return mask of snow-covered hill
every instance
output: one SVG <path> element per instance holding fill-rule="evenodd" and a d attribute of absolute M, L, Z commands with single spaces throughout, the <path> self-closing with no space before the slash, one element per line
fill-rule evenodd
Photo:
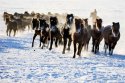
<path fill-rule="evenodd" d="M 124 0 L 70 0 L 14 0 L 10 1 L 6 0 L 0 0 L 0 83 L 15 83 L 13 82 L 20 83 L 125 83 L 125 36 L 125 32 L 124 34 L 125 28 L 125 19 Z M 108 56 L 104 55 L 103 48 L 103 41 L 101 42 L 100 49 L 100 53 L 96 55 L 92 53 L 91 52 L 92 43 L 90 42 L 89 48 L 89 52 L 82 51 L 82 57 L 78 57 L 74 59 L 72 58 L 73 54 L 73 45 L 70 52 L 66 51 L 66 54 L 62 54 L 62 45 L 57 48 L 53 47 L 52 51 L 50 51 L 46 48 L 42 49 L 38 47 L 39 45 L 39 37 L 36 38 L 35 42 L 35 46 L 33 49 L 31 46 L 32 39 L 33 35 L 33 31 L 26 31 L 23 33 L 18 33 L 16 37 L 10 37 L 6 36 L 6 27 L 2 17 L 3 12 L 6 11 L 10 13 L 18 12 L 22 12 L 22 13 L 27 10 L 30 12 L 33 11 L 44 13 L 50 12 L 69 13 L 73 13 L 84 18 L 88 17 L 90 21 L 92 19 L 88 16 L 90 16 L 90 12 L 94 10 L 96 8 L 99 16 L 103 18 L 103 24 L 104 26 L 110 24 L 114 21 L 119 21 L 121 26 L 120 27 L 121 37 L 114 51 L 114 55 L 110 56 Z"/>

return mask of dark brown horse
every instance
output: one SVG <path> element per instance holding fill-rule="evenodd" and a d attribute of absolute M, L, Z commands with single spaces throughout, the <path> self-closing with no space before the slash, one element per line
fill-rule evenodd
<path fill-rule="evenodd" d="M 96 22 L 92 30 L 91 29 L 92 39 L 92 45 L 93 43 L 92 52 L 94 52 L 96 54 L 98 51 L 99 53 L 99 45 L 103 38 L 102 35 L 102 29 L 103 31 L 102 23 L 102 19 L 96 19 Z"/>
<path fill-rule="evenodd" d="M 120 26 L 119 22 L 115 23 L 114 21 L 112 26 L 106 26 L 103 31 L 104 43 L 105 41 L 104 46 L 105 52 L 106 54 L 106 51 L 109 47 L 109 55 L 112 55 L 113 53 L 113 51 L 117 43 L 117 42 L 120 38 L 120 31 L 119 33 Z"/>
<path fill-rule="evenodd" d="M 87 31 L 84 27 L 83 20 L 81 19 L 75 19 L 75 23 L 76 31 L 73 36 L 74 52 L 73 58 L 75 58 L 77 49 L 77 43 L 78 45 L 78 50 L 77 55 L 81 56 L 81 51 L 83 46 L 87 44 L 87 34 L 88 36 Z"/>

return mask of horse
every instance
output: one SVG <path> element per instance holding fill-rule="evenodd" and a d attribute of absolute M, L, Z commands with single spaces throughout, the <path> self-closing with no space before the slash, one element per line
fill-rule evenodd
<path fill-rule="evenodd" d="M 63 32 L 63 36 L 64 44 L 62 53 L 65 54 L 65 51 L 67 43 L 67 38 L 69 41 L 68 42 L 68 46 L 67 50 L 70 50 L 70 48 L 72 41 L 72 36 L 71 38 L 72 34 L 70 32 L 72 27 L 74 16 L 73 14 L 67 14 L 66 21 L 65 25 L 62 32 Z"/>
<path fill-rule="evenodd" d="M 87 37 L 86 35 L 87 39 L 87 43 L 85 44 L 86 46 L 85 45 L 85 50 L 89 51 L 88 50 L 88 48 L 89 42 L 91 38 L 91 25 L 88 24 L 88 19 L 86 18 L 87 19 L 83 19 L 84 23 L 84 29 L 87 30 Z"/>
<path fill-rule="evenodd" d="M 50 31 L 49 24 L 48 25 L 45 19 L 39 19 L 40 23 L 40 29 L 42 34 L 41 41 L 42 42 L 43 42 L 42 50 L 44 46 L 45 48 L 45 43 L 47 43 L 50 37 L 50 33 L 49 35 Z M 48 47 L 48 46 L 47 45 L 47 47 Z"/>
<path fill-rule="evenodd" d="M 41 36 L 40 37 L 40 42 L 39 47 L 41 47 L 41 42 L 43 42 L 42 50 L 43 48 L 44 47 L 47 40 L 49 36 L 49 26 L 46 22 L 46 20 L 42 19 L 37 20 L 39 19 L 33 19 L 32 24 L 33 22 L 33 29 L 35 29 L 35 33 L 34 34 L 32 44 L 32 48 L 34 45 L 34 41 L 37 35 Z"/>
<path fill-rule="evenodd" d="M 95 8 L 94 11 L 90 13 L 90 17 L 92 17 L 93 28 L 95 24 L 96 23 L 96 19 L 100 19 L 99 15 L 98 17 L 97 14 L 97 10 Z"/>
<path fill-rule="evenodd" d="M 82 19 L 77 19 L 76 17 L 75 22 L 75 24 L 76 30 L 74 34 L 73 35 L 73 41 L 74 49 L 74 53 L 73 58 L 77 57 L 76 56 L 76 52 L 77 50 L 77 55 L 81 56 L 81 51 L 83 47 L 83 46 L 87 44 L 87 34 L 88 36 L 87 31 L 84 27 L 84 24 Z M 77 49 L 77 43 L 78 45 L 78 52 Z"/>
<path fill-rule="evenodd" d="M 102 23 L 102 19 L 96 19 L 96 26 L 95 24 L 92 30 L 91 29 L 92 41 L 93 46 L 92 49 L 92 53 L 93 51 L 96 55 L 97 52 L 99 52 L 99 45 L 103 38 L 102 35 L 102 29 L 103 31 Z"/>
<path fill-rule="evenodd" d="M 52 50 L 53 41 L 55 38 L 55 47 L 59 47 L 58 46 L 57 44 L 60 39 L 62 39 L 62 36 L 57 26 L 58 24 L 58 20 L 56 16 L 51 16 L 50 19 L 50 39 L 51 43 L 50 41 L 50 46 L 49 50 Z"/>
<path fill-rule="evenodd" d="M 113 22 L 111 27 L 110 25 L 105 27 L 103 31 L 104 42 L 104 46 L 105 52 L 105 54 L 107 50 L 109 47 L 109 55 L 112 55 L 113 53 L 113 51 L 117 43 L 120 38 L 120 30 L 119 32 L 120 27 L 120 23 L 118 22 L 114 23 L 116 22 Z"/>
<path fill-rule="evenodd" d="M 17 24 L 18 23 L 14 20 L 12 20 L 8 19 L 7 26 L 7 31 L 6 29 L 7 37 L 9 33 L 9 37 L 10 36 L 12 29 L 14 31 L 14 35 L 12 36 L 15 36 L 18 29 Z"/>

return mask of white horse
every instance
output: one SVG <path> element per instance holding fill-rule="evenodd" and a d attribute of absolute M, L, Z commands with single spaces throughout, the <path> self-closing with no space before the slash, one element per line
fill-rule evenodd
<path fill-rule="evenodd" d="M 96 19 L 100 19 L 99 15 L 98 17 L 97 14 L 96 8 L 94 11 L 90 13 L 90 17 L 92 17 L 92 22 L 94 26 L 96 22 Z"/>

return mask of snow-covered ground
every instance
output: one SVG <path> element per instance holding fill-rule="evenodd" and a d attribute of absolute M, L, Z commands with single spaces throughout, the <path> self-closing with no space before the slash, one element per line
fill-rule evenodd
<path fill-rule="evenodd" d="M 54 83 L 125 83 L 125 31 L 125 22 L 125 7 L 124 5 L 125 1 L 123 0 L 11 0 L 0 0 L 0 83 Z M 31 46 L 32 39 L 33 35 L 33 31 L 26 31 L 23 33 L 18 33 L 16 37 L 10 37 L 6 36 L 6 27 L 2 17 L 3 12 L 6 11 L 10 13 L 18 12 L 22 13 L 27 10 L 30 12 L 33 11 L 43 13 L 51 12 L 66 13 L 73 13 L 78 16 L 80 16 L 84 18 L 88 17 L 91 21 L 90 14 L 90 12 L 94 10 L 95 9 L 97 9 L 98 15 L 103 18 L 103 24 L 104 26 L 110 24 L 114 21 L 114 22 L 119 21 L 121 26 L 120 27 L 121 37 L 117 44 L 117 45 L 114 51 L 114 55 L 110 56 L 105 56 L 103 50 L 103 41 L 101 42 L 100 49 L 100 53 L 96 55 L 92 53 L 91 52 L 91 48 L 92 46 L 90 41 L 90 43 L 88 52 L 82 51 L 82 57 L 73 59 L 72 57 L 73 55 L 73 45 L 70 52 L 66 51 L 66 54 L 62 54 L 62 45 L 57 48 L 53 47 L 52 51 L 50 51 L 46 48 L 42 49 L 39 48 L 39 37 L 36 38 L 35 42 L 35 46 L 33 49 Z"/>

